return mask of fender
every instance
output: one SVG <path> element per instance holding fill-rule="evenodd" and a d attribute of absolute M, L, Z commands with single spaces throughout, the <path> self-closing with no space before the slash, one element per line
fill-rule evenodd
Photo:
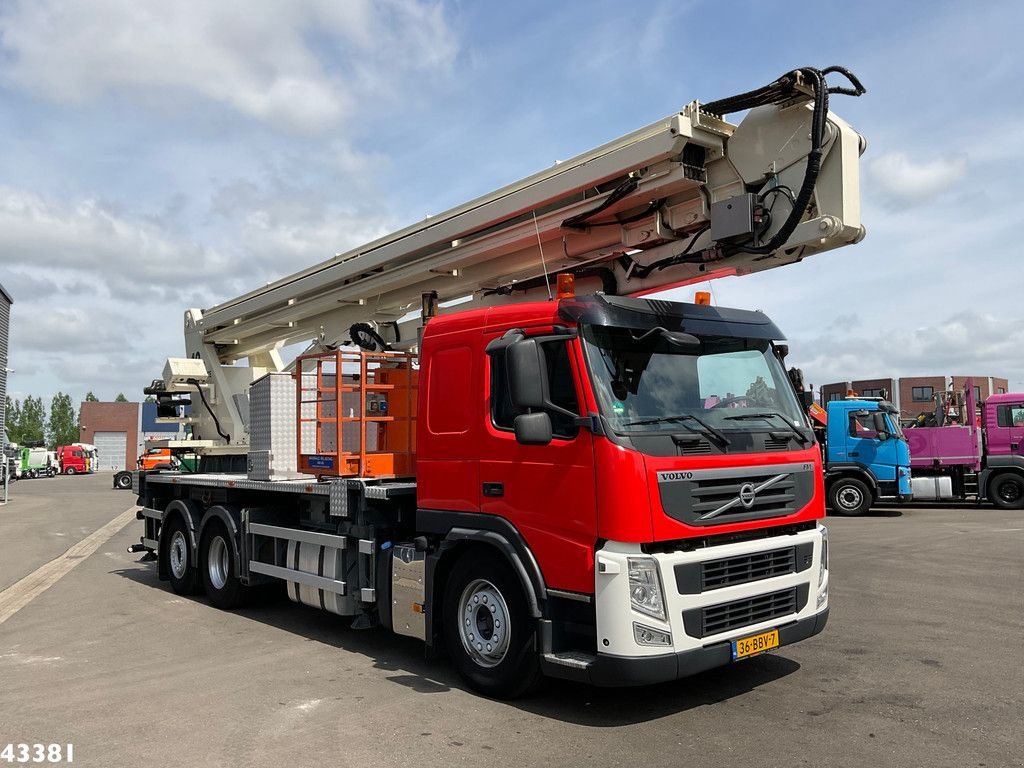
<path fill-rule="evenodd" d="M 547 599 L 547 591 L 540 568 L 532 552 L 517 529 L 506 519 L 490 515 L 417 509 L 417 528 L 425 532 L 445 535 L 439 550 L 428 557 L 425 590 L 432 605 L 440 605 L 440 598 L 435 596 L 438 586 L 435 582 L 437 568 L 443 562 L 447 562 L 451 551 L 461 542 L 471 541 L 487 545 L 501 552 L 519 578 L 525 594 L 531 615 L 535 618 L 542 618 L 541 602 Z M 435 633 L 434 615 L 439 612 L 432 610 L 427 613 L 426 637 L 428 645 L 433 644 Z"/>
<path fill-rule="evenodd" d="M 202 518 L 202 512 L 196 503 L 190 500 L 176 499 L 168 504 L 163 513 L 160 527 L 158 552 L 163 552 L 168 521 L 174 516 L 181 517 L 184 521 L 190 549 L 190 562 L 197 563 L 198 546 L 197 523 Z M 158 577 L 162 580 L 168 580 L 166 559 L 158 556 Z"/>
<path fill-rule="evenodd" d="M 860 465 L 853 463 L 831 463 L 827 466 L 825 478 L 826 485 L 841 477 L 853 475 L 866 482 L 869 488 L 873 494 L 877 495 L 877 481 L 873 474 Z"/>
<path fill-rule="evenodd" d="M 1024 476 L 1024 456 L 1011 455 L 1005 456 L 987 457 L 986 466 L 978 475 L 978 494 L 979 500 L 991 500 L 988 494 L 989 483 L 993 475 L 1002 472 L 1008 472 L 1019 475 Z"/>
<path fill-rule="evenodd" d="M 202 517 L 199 527 L 198 541 L 201 541 L 207 526 L 211 520 L 216 519 L 222 521 L 228 530 L 234 556 L 234 576 L 241 578 L 241 553 L 239 547 L 240 537 L 239 524 L 240 514 L 233 508 L 225 507 L 218 504 L 210 507 Z"/>
<path fill-rule="evenodd" d="M 1001 456 L 987 456 L 985 462 L 986 469 L 996 470 L 1007 469 L 1017 469 L 1019 473 L 1024 474 L 1024 455 L 1005 455 Z"/>

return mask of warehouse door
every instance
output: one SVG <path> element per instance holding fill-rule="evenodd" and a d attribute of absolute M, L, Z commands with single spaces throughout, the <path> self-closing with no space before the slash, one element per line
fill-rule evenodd
<path fill-rule="evenodd" d="M 126 468 L 126 454 L 127 432 L 95 432 L 94 437 L 94 444 L 98 451 L 98 471 L 119 471 Z"/>

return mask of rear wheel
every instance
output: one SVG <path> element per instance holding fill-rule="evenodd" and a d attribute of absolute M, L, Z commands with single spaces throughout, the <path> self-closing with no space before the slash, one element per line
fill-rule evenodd
<path fill-rule="evenodd" d="M 509 700 L 523 695 L 540 681 L 539 657 L 536 645 L 536 623 L 529 613 L 525 596 L 518 579 L 509 566 L 495 556 L 485 558 L 480 552 L 472 552 L 456 563 L 446 585 L 444 604 L 444 634 L 448 652 L 460 674 L 472 688 L 487 695 Z"/>
<path fill-rule="evenodd" d="M 227 610 L 237 607 L 244 601 L 245 589 L 238 578 L 232 541 L 225 525 L 219 520 L 213 520 L 208 523 L 202 539 L 200 561 L 200 571 L 204 589 L 212 604 L 219 608 Z"/>
<path fill-rule="evenodd" d="M 190 595 L 195 593 L 197 585 L 197 575 L 189 538 L 185 524 L 181 517 L 174 515 L 167 524 L 161 557 L 166 564 L 166 569 L 173 591 L 180 595 Z"/>
<path fill-rule="evenodd" d="M 831 509 L 840 514 L 850 516 L 863 515 L 870 509 L 872 498 L 871 494 L 865 483 L 855 478 L 839 478 L 830 486 L 829 501 Z"/>
<path fill-rule="evenodd" d="M 993 503 L 1004 509 L 1024 509 L 1024 478 L 1016 474 L 1003 472 L 994 476 L 990 482 L 988 494 Z"/>

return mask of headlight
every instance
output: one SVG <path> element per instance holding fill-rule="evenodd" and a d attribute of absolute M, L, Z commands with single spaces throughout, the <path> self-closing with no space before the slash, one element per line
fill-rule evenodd
<path fill-rule="evenodd" d="M 822 552 L 818 586 L 822 585 L 828 566 L 828 532 L 826 527 L 822 526 Z"/>
<path fill-rule="evenodd" d="M 650 616 L 664 620 L 666 617 L 660 576 L 656 562 L 653 558 L 645 557 L 629 557 L 628 562 L 628 570 L 630 597 L 631 604 L 634 609 Z"/>

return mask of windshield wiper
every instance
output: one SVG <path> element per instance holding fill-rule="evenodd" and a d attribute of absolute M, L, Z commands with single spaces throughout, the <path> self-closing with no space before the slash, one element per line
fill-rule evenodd
<path fill-rule="evenodd" d="M 774 417 L 780 419 L 797 437 L 803 446 L 809 442 L 809 438 L 800 430 L 798 426 L 781 413 L 776 411 L 765 411 L 767 412 L 739 414 L 722 417 L 727 420 L 768 419 Z"/>
<path fill-rule="evenodd" d="M 625 427 L 651 425 L 675 422 L 680 423 L 692 431 L 700 433 L 714 440 L 723 448 L 731 444 L 725 434 L 708 424 L 698 417 L 691 414 L 681 414 L 672 416 L 664 416 L 627 422 L 621 425 Z M 688 419 L 699 423 L 700 428 L 689 427 L 685 423 Z"/>

